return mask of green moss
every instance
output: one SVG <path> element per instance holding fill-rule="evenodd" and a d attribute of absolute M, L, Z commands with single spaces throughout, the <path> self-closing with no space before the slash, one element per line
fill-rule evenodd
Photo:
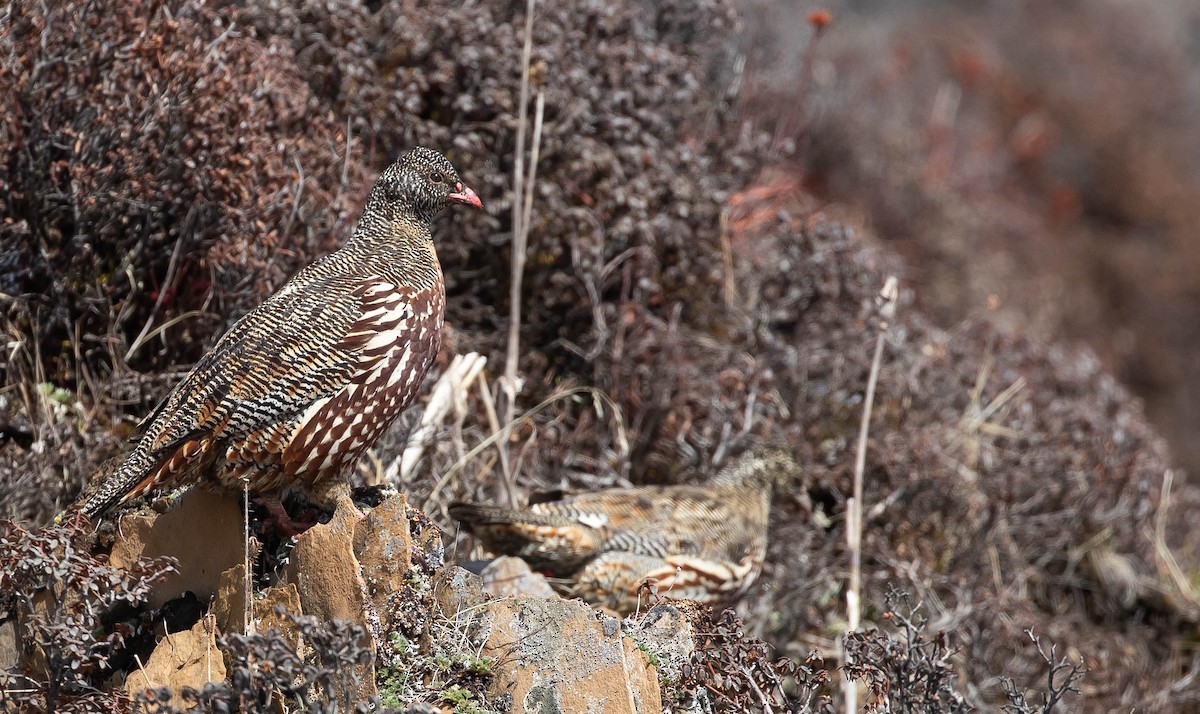
<path fill-rule="evenodd" d="M 438 701 L 445 704 L 452 706 L 452 711 L 456 714 L 488 714 L 491 710 L 481 707 L 474 699 L 474 693 L 454 685 L 440 693 Z"/>

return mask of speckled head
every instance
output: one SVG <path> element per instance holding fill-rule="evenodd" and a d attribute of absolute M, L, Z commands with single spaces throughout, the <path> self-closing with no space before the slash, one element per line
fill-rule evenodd
<path fill-rule="evenodd" d="M 761 447 L 743 454 L 722 469 L 711 479 L 714 485 L 746 487 L 769 491 L 787 486 L 798 481 L 804 472 L 792 451 L 776 447 Z"/>
<path fill-rule="evenodd" d="M 412 217 L 425 224 L 431 223 L 442 210 L 453 203 L 462 203 L 478 208 L 483 205 L 473 190 L 463 184 L 454 166 L 439 152 L 423 147 L 416 147 L 402 155 L 381 174 L 372 190 L 370 202 L 380 204 L 399 213 L 411 213 Z"/>

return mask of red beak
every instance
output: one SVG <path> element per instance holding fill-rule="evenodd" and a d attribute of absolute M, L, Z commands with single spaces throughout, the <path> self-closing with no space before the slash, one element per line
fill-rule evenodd
<path fill-rule="evenodd" d="M 470 205 L 476 208 L 482 208 L 482 202 L 473 190 L 460 182 L 455 184 L 455 191 L 448 196 L 452 201 L 464 204 Z"/>

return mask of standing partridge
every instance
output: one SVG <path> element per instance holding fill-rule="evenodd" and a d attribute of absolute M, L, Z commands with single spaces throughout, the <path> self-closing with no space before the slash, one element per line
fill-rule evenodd
<path fill-rule="evenodd" d="M 125 459 L 90 488 L 74 507 L 92 519 L 154 487 L 206 483 L 220 488 L 269 495 L 291 486 L 318 493 L 341 482 L 349 468 L 412 401 L 440 346 L 445 300 L 443 278 L 431 235 L 432 221 L 453 202 L 481 207 L 480 198 L 462 183 L 453 165 L 437 151 L 414 147 L 384 171 L 373 186 L 353 235 L 343 247 L 300 270 L 289 282 L 235 324 L 140 424 L 141 438 Z"/>
<path fill-rule="evenodd" d="M 533 568 L 560 580 L 559 589 L 569 596 L 580 597 L 595 605 L 628 614 L 637 607 L 642 583 L 655 583 L 658 594 L 710 603 L 729 602 L 744 593 L 758 576 L 765 556 L 770 502 L 773 488 L 800 470 L 791 455 L 773 450 L 746 454 L 702 486 L 650 486 L 599 491 L 534 504 L 522 511 L 458 502 L 449 506 L 449 513 L 492 552 L 522 557 Z"/>

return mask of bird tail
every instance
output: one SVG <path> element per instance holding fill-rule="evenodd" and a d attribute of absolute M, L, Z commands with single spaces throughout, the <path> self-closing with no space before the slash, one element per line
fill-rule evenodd
<path fill-rule="evenodd" d="M 535 568 L 556 572 L 576 567 L 584 560 L 595 555 L 600 545 L 600 535 L 596 530 L 573 519 L 560 515 L 515 510 L 492 506 L 454 502 L 448 508 L 449 514 L 458 521 L 490 551 L 522 557 Z"/>
<path fill-rule="evenodd" d="M 449 515 L 461 523 L 469 530 L 478 527 L 491 527 L 523 524 L 531 526 L 560 526 L 568 524 L 568 520 L 558 516 L 527 511 L 523 511 L 493 506 L 461 502 L 455 501 L 448 506 Z"/>
<path fill-rule="evenodd" d="M 189 469 L 206 460 L 211 444 L 206 440 L 192 439 L 164 453 L 152 453 L 141 443 L 123 459 L 112 459 L 101 467 L 81 496 L 68 512 L 78 512 L 94 520 L 115 506 L 137 497 L 151 488 L 172 480 Z M 56 521 L 62 520 L 66 513 L 59 515 Z"/>
<path fill-rule="evenodd" d="M 162 458 L 156 459 L 139 446 L 123 458 L 111 459 L 102 465 L 93 476 L 89 484 L 76 502 L 66 513 L 78 512 L 93 520 L 127 498 L 132 497 L 142 492 L 152 484 L 154 476 L 162 462 Z M 57 520 L 61 521 L 65 514 L 61 514 Z"/>

